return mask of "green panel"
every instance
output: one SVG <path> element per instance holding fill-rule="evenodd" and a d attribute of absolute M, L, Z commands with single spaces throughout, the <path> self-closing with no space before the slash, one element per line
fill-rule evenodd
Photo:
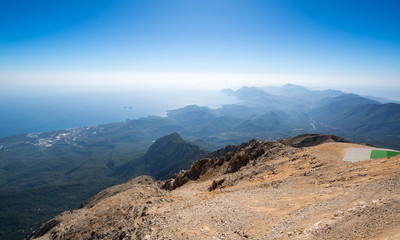
<path fill-rule="evenodd" d="M 372 159 L 388 157 L 395 156 L 400 154 L 400 152 L 391 151 L 379 150 L 372 150 L 371 153 L 370 158 Z"/>
<path fill-rule="evenodd" d="M 400 152 L 388 151 L 387 150 L 388 157 L 396 156 L 400 154 Z"/>

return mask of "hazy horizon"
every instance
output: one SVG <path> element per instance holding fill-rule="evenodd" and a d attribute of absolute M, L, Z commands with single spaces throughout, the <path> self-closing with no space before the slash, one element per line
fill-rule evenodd
<path fill-rule="evenodd" d="M 40 92 L 34 91 L 15 94 L 2 94 L 0 97 L 0 115 L 3 116 L 0 120 L 1 129 L 0 134 L 0 138 L 23 133 L 34 133 L 61 130 L 69 128 L 82 127 L 123 121 L 129 119 L 137 119 L 143 117 L 154 116 L 165 117 L 168 110 L 172 110 L 184 107 L 190 105 L 206 106 L 212 109 L 216 109 L 226 104 L 233 104 L 241 101 L 235 97 L 225 94 L 218 90 L 206 89 L 191 89 L 187 88 L 177 89 L 159 89 L 125 89 L 124 91 L 112 90 L 104 90 L 90 91 L 86 90 L 74 91 L 44 91 Z M 370 89 L 370 91 L 364 91 L 364 96 L 372 96 L 379 97 L 377 89 Z M 386 94 L 381 96 L 390 99 L 390 93 L 396 94 L 397 92 L 386 91 Z M 343 91 L 346 93 L 355 93 L 350 91 Z M 327 90 L 318 88 L 313 90 Z M 394 96 L 392 100 L 398 100 Z"/>
<path fill-rule="evenodd" d="M 163 1 L 156 0 L 142 1 L 44 1 L 25 1 L 4 1 L 0 10 L 0 53 L 0 86 L 2 90 L 15 89 L 25 90 L 69 87 L 73 90 L 96 88 L 141 88 L 143 84 L 151 88 L 195 88 L 204 89 L 237 88 L 244 85 L 250 86 L 279 85 L 290 83 L 319 88 L 378 88 L 398 91 L 400 79 L 400 27 L 399 2 L 390 0 L 380 1 L 320 1 L 263 1 L 225 0 L 185 1 L 181 0 Z"/>

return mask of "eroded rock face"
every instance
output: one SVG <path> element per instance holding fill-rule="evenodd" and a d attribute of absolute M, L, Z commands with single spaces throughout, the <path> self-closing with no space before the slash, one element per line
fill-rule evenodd
<path fill-rule="evenodd" d="M 61 222 L 60 220 L 53 219 L 51 220 L 32 233 L 31 234 L 27 239 L 33 239 L 41 237 L 47 233 Z"/>
<path fill-rule="evenodd" d="M 384 161 L 380 159 L 354 163 L 341 162 L 345 150 L 357 144 L 333 142 L 336 138 L 326 137 L 327 143 L 310 147 L 295 147 L 291 141 L 299 143 L 306 139 L 315 139 L 314 136 L 303 136 L 295 140 L 284 140 L 276 142 L 261 142 L 256 140 L 234 147 L 224 155 L 199 160 L 193 163 L 189 170 L 182 170 L 166 182 L 159 182 L 148 176 L 141 176 L 126 183 L 106 189 L 84 203 L 81 209 L 65 212 L 56 217 L 31 234 L 30 239 L 196 239 L 343 239 L 398 239 L 400 235 L 400 156 L 388 158 Z"/>
<path fill-rule="evenodd" d="M 181 186 L 190 180 L 197 180 L 203 172 L 207 171 L 208 167 L 207 167 L 212 161 L 213 160 L 207 158 L 205 159 L 201 159 L 194 162 L 189 170 L 181 170 L 178 174 L 174 175 L 172 179 L 166 181 L 162 188 L 168 190 L 172 190 L 176 188 Z"/>
<path fill-rule="evenodd" d="M 173 176 L 170 180 L 166 181 L 162 188 L 169 190 L 172 190 L 176 188 L 181 186 L 190 180 L 197 180 L 203 175 L 212 170 L 217 168 L 224 169 L 222 171 L 226 173 L 232 173 L 238 171 L 242 167 L 248 164 L 250 160 L 254 160 L 262 156 L 265 152 L 265 148 L 276 148 L 284 146 L 280 143 L 270 142 L 263 142 L 256 140 L 252 140 L 248 143 L 245 143 L 235 147 L 229 146 L 225 148 L 223 152 L 230 150 L 225 155 L 215 158 L 207 158 L 195 161 L 189 170 L 183 170 Z M 220 152 L 215 155 L 219 155 L 221 151 Z"/>

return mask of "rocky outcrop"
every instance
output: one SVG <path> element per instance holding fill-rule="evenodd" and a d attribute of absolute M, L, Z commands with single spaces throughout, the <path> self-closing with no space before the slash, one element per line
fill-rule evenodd
<path fill-rule="evenodd" d="M 181 170 L 178 174 L 174 174 L 171 179 L 166 181 L 162 187 L 164 189 L 168 190 L 172 190 L 176 188 L 181 186 L 190 180 L 196 180 L 204 173 L 208 170 L 210 165 L 211 167 L 215 161 L 212 159 L 207 158 L 205 159 L 198 160 L 194 162 L 189 170 Z"/>
<path fill-rule="evenodd" d="M 208 189 L 209 191 L 213 191 L 214 190 L 219 186 L 224 183 L 225 179 L 226 178 L 223 178 L 219 180 L 213 180 L 212 184 L 211 185 Z"/>
<path fill-rule="evenodd" d="M 41 237 L 47 233 L 61 222 L 60 220 L 53 219 L 49 221 L 29 235 L 27 239 L 33 239 Z"/>
<path fill-rule="evenodd" d="M 260 141 L 256 140 L 251 140 L 250 142 L 242 144 L 236 147 L 230 146 L 224 149 L 223 151 L 231 150 L 224 155 L 216 158 L 207 158 L 195 161 L 189 170 L 181 170 L 178 174 L 174 174 L 171 179 L 166 181 L 162 188 L 169 190 L 172 190 L 176 188 L 181 186 L 190 180 L 197 180 L 203 175 L 210 171 L 219 167 L 219 172 L 226 173 L 230 173 L 238 171 L 242 167 L 248 164 L 250 160 L 256 159 L 264 154 L 265 150 L 264 149 L 267 145 L 271 148 L 277 147 L 282 144 L 277 143 L 269 142 L 264 143 Z M 214 154 L 217 156 L 221 154 L 221 150 L 218 154 Z"/>

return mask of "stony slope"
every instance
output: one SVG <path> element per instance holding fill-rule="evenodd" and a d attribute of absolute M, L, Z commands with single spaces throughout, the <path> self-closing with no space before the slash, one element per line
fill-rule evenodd
<path fill-rule="evenodd" d="M 317 135 L 288 139 L 275 142 L 262 142 L 254 140 L 236 147 L 228 147 L 220 152 L 220 156 L 196 161 L 189 170 L 182 171 L 169 180 L 164 182 L 144 176 L 134 179 L 127 183 L 104 190 L 85 203 L 81 209 L 63 213 L 47 223 L 31 235 L 31 239 L 361 239 L 398 239 L 400 235 L 400 156 L 352 163 L 340 161 L 349 147 L 368 147 L 368 146 L 340 141 L 335 137 L 327 137 L 317 145 L 309 144 L 309 139 L 322 139 Z M 302 145 L 307 142 L 308 147 L 294 147 Z"/>

